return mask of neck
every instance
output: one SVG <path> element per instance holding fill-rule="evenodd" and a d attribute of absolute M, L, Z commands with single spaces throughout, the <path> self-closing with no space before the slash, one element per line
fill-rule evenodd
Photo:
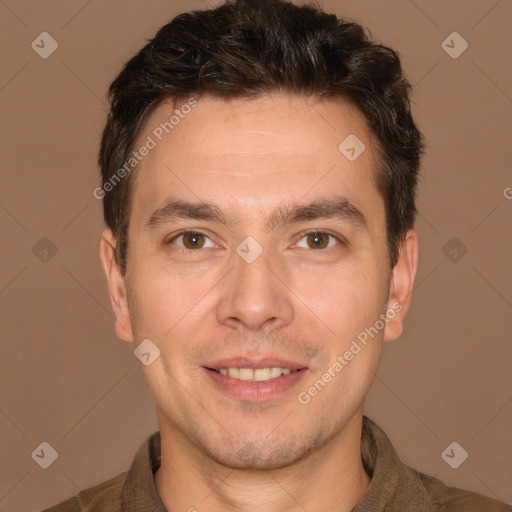
<path fill-rule="evenodd" d="M 286 468 L 267 471 L 236 470 L 224 466 L 209 458 L 185 438 L 167 425 L 160 425 L 161 441 L 161 465 L 155 474 L 155 483 L 160 498 L 168 510 L 227 512 L 280 512 L 284 510 L 292 512 L 308 510 L 350 512 L 363 496 L 371 481 L 362 464 L 360 446 L 362 419 L 362 415 L 352 418 L 338 435 L 314 453 Z"/>

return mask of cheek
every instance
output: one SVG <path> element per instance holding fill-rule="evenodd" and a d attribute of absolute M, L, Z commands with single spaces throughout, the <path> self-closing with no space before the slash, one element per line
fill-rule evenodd
<path fill-rule="evenodd" d="M 362 329 L 373 324 L 383 310 L 386 294 L 382 270 L 370 262 L 363 264 L 350 264 L 340 265 L 321 272 L 317 268 L 309 270 L 305 267 L 301 267 L 301 272 L 296 274 L 291 281 L 290 288 L 295 291 L 301 300 L 293 299 L 299 309 L 309 310 L 308 315 L 316 322 L 324 323 L 327 329 L 337 341 L 345 341 L 358 333 Z"/>
<path fill-rule="evenodd" d="M 137 276 L 132 285 L 134 292 L 132 300 L 134 307 L 129 307 L 135 339 L 140 340 L 148 338 L 158 346 L 162 355 L 160 363 L 165 365 L 164 369 L 175 375 L 181 375 L 193 369 L 187 355 L 191 348 L 209 337 L 215 320 L 214 310 L 217 291 L 213 288 L 219 277 L 206 274 L 201 277 L 196 276 L 192 273 L 185 275 L 180 272 L 171 272 L 161 266 L 153 265 L 147 265 L 138 267 Z"/>
<path fill-rule="evenodd" d="M 130 305 L 130 314 L 135 333 L 137 339 L 144 337 L 157 340 L 163 340 L 166 335 L 186 312 L 187 307 L 190 297 L 185 293 L 180 279 L 172 279 L 168 273 L 163 272 L 159 269 L 138 267 L 136 279 L 131 282 Z"/>

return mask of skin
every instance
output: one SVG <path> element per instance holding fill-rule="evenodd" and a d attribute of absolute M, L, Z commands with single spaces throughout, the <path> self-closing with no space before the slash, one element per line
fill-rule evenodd
<path fill-rule="evenodd" d="M 114 259 L 115 238 L 108 228 L 102 233 L 100 256 L 108 281 L 118 337 L 136 345 L 148 337 L 162 353 L 150 366 L 139 365 L 155 399 L 162 442 L 162 465 L 154 476 L 158 492 L 168 510 L 251 511 L 352 510 L 372 481 L 361 464 L 360 445 L 363 405 L 378 367 L 384 341 L 399 338 L 409 305 L 417 264 L 417 235 L 413 229 L 407 233 L 397 265 L 390 271 L 387 251 L 384 203 L 374 184 L 376 162 L 372 138 L 358 109 L 343 101 L 314 102 L 298 96 L 273 95 L 249 101 L 204 98 L 144 159 L 136 171 L 129 232 L 127 275 L 122 274 Z M 277 357 L 299 362 L 308 367 L 299 384 L 270 400 L 256 401 L 236 399 L 217 389 L 202 367 L 206 362 L 237 356 Z M 277 207 L 333 197 L 342 194 L 367 217 L 367 230 L 358 229 L 353 222 L 332 218 L 303 221 L 269 230 L 264 219 Z M 183 200 L 213 202 L 237 221 L 229 226 L 207 220 L 176 219 L 145 230 L 147 219 L 172 196 Z M 298 393 L 307 390 L 350 346 L 353 339 L 399 302 L 403 308 L 306 406 L 298 401 Z M 136 143 L 138 148 L 159 124 L 173 115 L 174 104 L 162 103 L 149 118 Z M 366 150 L 352 163 L 337 149 L 340 142 L 353 133 L 365 144 Z M 250 264 L 240 257 L 235 249 L 249 235 L 263 248 L 263 253 Z M 181 229 L 197 230 L 206 236 L 195 249 L 189 238 L 172 238 Z M 305 230 L 327 231 L 344 242 L 325 235 L 318 249 Z"/>

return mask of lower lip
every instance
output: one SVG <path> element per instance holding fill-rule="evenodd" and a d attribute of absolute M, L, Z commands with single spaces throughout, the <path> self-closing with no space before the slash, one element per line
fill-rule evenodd
<path fill-rule="evenodd" d="M 295 371 L 287 375 L 282 375 L 279 377 L 265 381 L 253 382 L 255 381 L 245 381 L 227 376 L 221 374 L 215 371 L 202 367 L 207 374 L 220 389 L 227 394 L 235 398 L 255 402 L 267 400 L 271 399 L 282 393 L 289 390 L 293 387 L 303 378 L 306 373 L 306 369 Z"/>

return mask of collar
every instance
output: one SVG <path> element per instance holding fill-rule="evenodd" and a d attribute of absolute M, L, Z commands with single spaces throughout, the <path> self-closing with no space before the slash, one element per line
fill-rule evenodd
<path fill-rule="evenodd" d="M 363 415 L 363 420 L 361 440 L 361 450 L 363 466 L 372 479 L 363 497 L 353 509 L 352 512 L 385 512 L 414 510 L 416 512 L 431 512 L 430 500 L 426 490 L 416 471 L 402 463 L 390 440 L 382 429 L 374 422 Z"/>

